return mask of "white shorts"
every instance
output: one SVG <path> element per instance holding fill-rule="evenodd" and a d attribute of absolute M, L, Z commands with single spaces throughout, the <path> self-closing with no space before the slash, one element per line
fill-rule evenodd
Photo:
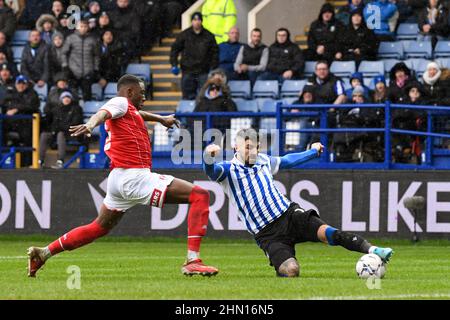
<path fill-rule="evenodd" d="M 110 172 L 107 183 L 107 194 L 104 200 L 104 204 L 108 209 L 113 210 L 125 211 L 138 204 L 158 207 L 162 207 L 164 203 L 167 188 L 172 182 L 175 177 L 168 175 L 162 175 L 152 172 L 148 169 L 133 168 L 131 169 L 115 168 Z"/>

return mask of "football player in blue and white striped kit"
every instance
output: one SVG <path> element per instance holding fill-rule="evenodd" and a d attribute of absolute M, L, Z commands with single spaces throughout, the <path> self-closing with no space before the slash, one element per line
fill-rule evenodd
<path fill-rule="evenodd" d="M 282 157 L 273 157 L 259 152 L 259 144 L 258 135 L 254 129 L 243 129 L 237 133 L 235 148 L 236 152 L 234 158 L 230 161 L 215 163 L 215 156 L 219 153 L 221 148 L 213 143 L 205 149 L 204 158 L 204 170 L 211 180 L 219 182 L 238 209 L 241 218 L 261 249 L 265 252 L 276 271 L 278 276 L 295 277 L 299 275 L 299 265 L 295 257 L 295 244 L 308 241 L 326 243 L 330 245 L 339 245 L 349 250 L 364 253 L 374 253 L 387 262 L 394 251 L 390 248 L 375 247 L 359 235 L 338 230 L 328 225 L 323 221 L 315 210 L 305 210 L 296 203 L 292 202 L 278 190 L 274 184 L 273 176 L 280 170 L 292 168 L 302 163 L 319 156 L 323 150 L 323 145 L 319 143 L 312 144 L 311 149 L 305 152 L 288 154 Z"/>

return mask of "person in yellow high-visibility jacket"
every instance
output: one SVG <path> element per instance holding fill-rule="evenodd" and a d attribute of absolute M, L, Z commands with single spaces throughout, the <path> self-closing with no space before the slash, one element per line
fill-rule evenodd
<path fill-rule="evenodd" d="M 214 34 L 217 42 L 219 44 L 228 40 L 228 33 L 231 28 L 236 25 L 237 21 L 237 14 L 235 5 L 233 0 L 206 0 L 202 7 L 203 23 L 204 28 Z"/>

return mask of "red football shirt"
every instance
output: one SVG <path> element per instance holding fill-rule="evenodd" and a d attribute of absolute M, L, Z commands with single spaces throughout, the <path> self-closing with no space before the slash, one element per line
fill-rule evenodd
<path fill-rule="evenodd" d="M 148 133 L 146 125 L 143 119 L 133 104 L 124 97 L 115 97 L 107 102 L 100 110 L 105 110 L 111 115 L 111 119 L 108 119 L 105 124 L 105 129 L 108 134 L 105 144 L 104 150 L 111 160 L 111 169 L 116 168 L 151 168 L 151 147 Z"/>

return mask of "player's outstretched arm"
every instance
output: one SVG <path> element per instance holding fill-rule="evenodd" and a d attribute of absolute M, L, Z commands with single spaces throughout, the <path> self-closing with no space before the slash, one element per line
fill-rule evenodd
<path fill-rule="evenodd" d="M 170 128 L 174 125 L 178 127 L 179 128 L 180 127 L 180 123 L 178 119 L 176 119 L 174 114 L 166 116 L 163 116 L 155 114 L 140 110 L 139 112 L 143 119 L 146 121 L 158 122 L 165 126 L 165 127 Z"/>
<path fill-rule="evenodd" d="M 69 129 L 70 134 L 71 132 L 71 136 L 75 136 L 74 137 L 82 135 L 90 136 L 94 128 L 103 123 L 110 118 L 111 118 L 111 114 L 104 110 L 99 110 L 96 114 L 92 116 L 86 124 L 77 125 L 75 126 L 71 126 Z"/>
<path fill-rule="evenodd" d="M 203 159 L 203 170 L 211 180 L 215 181 L 222 180 L 227 174 L 227 167 L 224 165 L 215 163 L 215 157 L 221 150 L 220 146 L 212 144 L 205 148 Z"/>
<path fill-rule="evenodd" d="M 280 164 L 279 168 L 282 169 L 289 169 L 294 167 L 298 165 L 299 164 L 306 162 L 320 155 L 323 151 L 324 147 L 321 143 L 317 142 L 318 143 L 313 143 L 310 150 L 299 153 L 294 153 L 288 154 L 280 158 Z"/>

